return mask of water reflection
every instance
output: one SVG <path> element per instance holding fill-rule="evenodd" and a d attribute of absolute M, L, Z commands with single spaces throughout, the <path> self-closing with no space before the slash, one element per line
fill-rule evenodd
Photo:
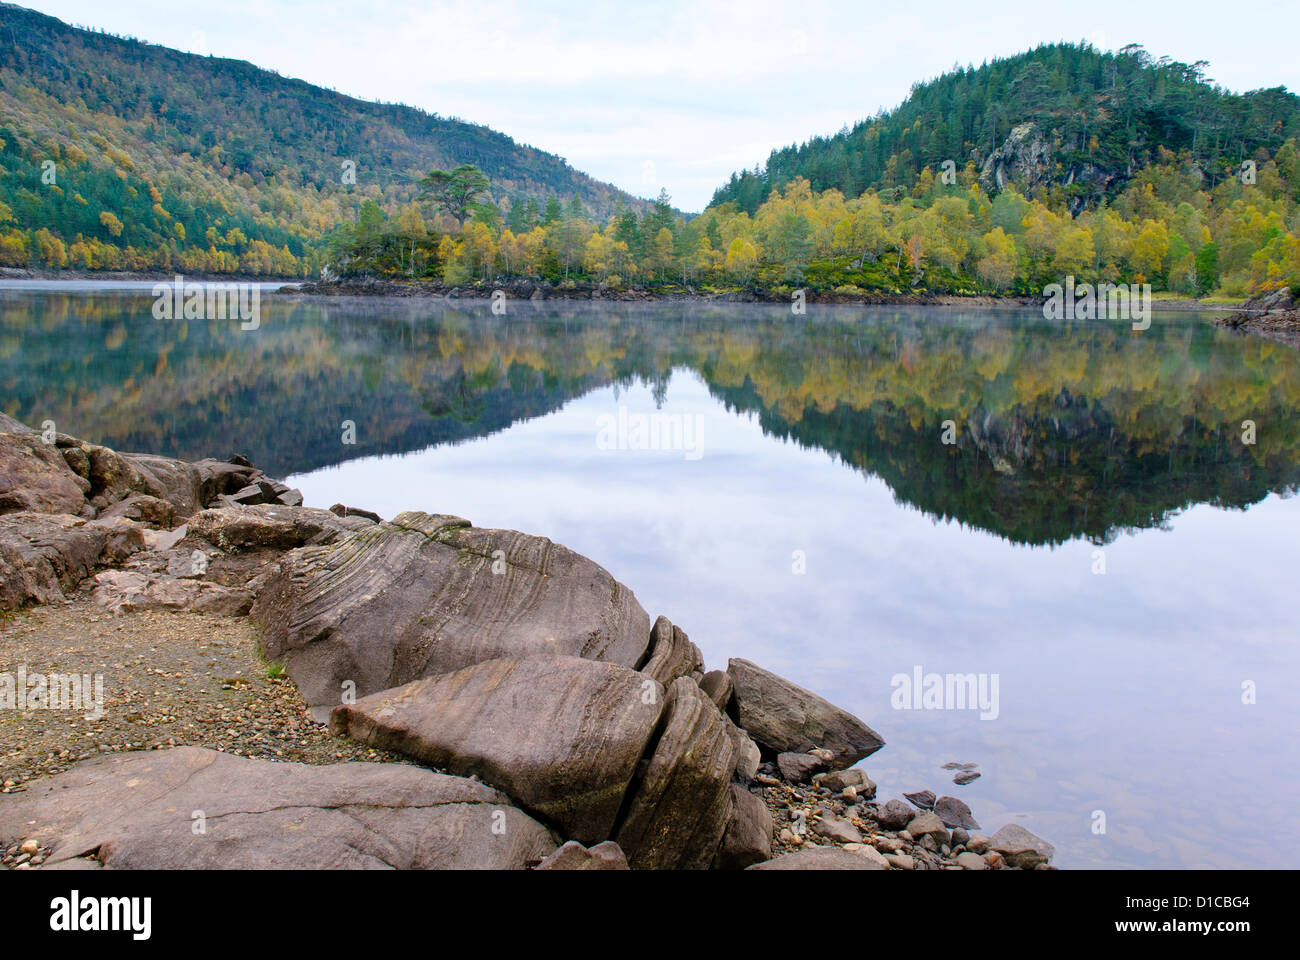
<path fill-rule="evenodd" d="M 1023 544 L 1058 544 L 1079 536 L 1103 543 L 1122 530 L 1160 526 L 1171 514 L 1198 502 L 1240 508 L 1300 483 L 1300 352 L 1233 335 L 1183 316 L 1162 319 L 1140 334 L 1119 323 L 1048 324 L 1031 312 L 836 308 L 811 319 L 757 306 L 512 304 L 509 317 L 494 317 L 485 304 L 273 301 L 260 330 L 246 333 L 230 322 L 158 323 L 140 295 L 96 296 L 0 292 L 0 375 L 6 412 L 30 422 L 53 418 L 61 429 L 120 447 L 194 457 L 242 452 L 274 474 L 298 473 L 360 457 L 405 452 L 484 436 L 549 412 L 600 387 L 646 384 L 659 400 L 674 369 L 692 370 L 728 409 L 755 414 L 765 433 L 820 450 L 887 483 L 901 502 Z M 342 443 L 344 421 L 356 424 L 356 444 Z M 1256 443 L 1243 443 L 1244 422 L 1255 423 Z"/>

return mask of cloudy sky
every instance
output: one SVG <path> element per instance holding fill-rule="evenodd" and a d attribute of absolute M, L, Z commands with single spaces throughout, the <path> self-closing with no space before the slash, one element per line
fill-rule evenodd
<path fill-rule="evenodd" d="M 955 65 L 1010 55 L 1042 42 L 1087 39 L 1107 50 L 1138 41 L 1156 56 L 1210 61 L 1209 76 L 1234 91 L 1280 85 L 1300 89 L 1293 44 L 1300 24 L 1300 4 L 1238 5 L 1187 0 L 1181 2 L 1008 0 L 995 4 L 839 2 L 813 3 L 565 2 L 402 2 L 398 0 L 234 0 L 192 3 L 158 0 L 26 0 L 25 4 L 65 20 L 186 50 L 240 59 L 361 98 L 399 102 L 489 125 L 521 141 L 561 155 L 576 167 L 643 197 L 665 187 L 682 210 L 700 210 L 733 170 L 762 163 L 772 148 L 829 132 L 902 101 L 914 82 L 934 77 Z"/>

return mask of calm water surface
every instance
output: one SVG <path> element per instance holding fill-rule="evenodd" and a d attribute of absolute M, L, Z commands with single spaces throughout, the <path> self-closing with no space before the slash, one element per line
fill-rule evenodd
<path fill-rule="evenodd" d="M 738 655 L 765 665 L 863 716 L 888 742 L 863 764 L 886 798 L 925 787 L 964 798 L 987 831 L 1018 821 L 1056 844 L 1062 867 L 1294 867 L 1299 657 L 1295 609 L 1300 510 L 1290 496 L 1300 483 L 1300 351 L 1218 331 L 1195 314 L 1158 314 L 1147 332 L 1108 322 L 1048 323 L 1033 311 L 815 307 L 803 318 L 770 306 L 513 304 L 498 318 L 487 304 L 263 300 L 261 329 L 242 332 L 236 322 L 155 322 L 147 292 L 94 289 L 0 289 L 0 409 L 21 419 L 124 448 L 192 458 L 240 452 L 301 488 L 310 506 L 345 502 L 384 514 L 419 508 L 547 536 L 595 559 L 633 589 L 645 608 L 683 625 L 713 668 Z M 922 672 L 998 676 L 997 718 L 962 709 L 896 709 L 892 678 Z M 947 762 L 979 763 L 980 780 L 956 787 Z M 654 450 L 637 426 L 674 428 Z M 1256 443 L 1242 443 L 1243 420 L 1255 422 Z M 343 444 L 344 421 L 355 423 L 355 444 Z"/>

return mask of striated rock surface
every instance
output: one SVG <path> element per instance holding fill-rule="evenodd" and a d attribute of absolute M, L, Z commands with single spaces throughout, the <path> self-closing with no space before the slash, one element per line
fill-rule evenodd
<path fill-rule="evenodd" d="M 656 620 L 651 632 L 649 658 L 640 670 L 666 686 L 679 677 L 689 676 L 703 666 L 703 658 L 698 648 L 679 627 L 672 624 L 666 617 L 660 616 Z"/>
<path fill-rule="evenodd" d="M 361 696 L 496 658 L 540 654 L 577 656 L 631 667 L 641 662 L 649 642 L 649 617 L 630 591 L 593 562 L 549 540 L 510 531 L 476 529 L 458 517 L 405 512 L 392 521 L 378 524 L 350 516 L 347 520 L 369 525 L 336 543 L 293 550 L 282 559 L 279 574 L 269 579 L 251 614 L 264 626 L 267 657 L 283 662 L 310 705 L 335 705 L 346 682 Z"/>
<path fill-rule="evenodd" d="M 383 749 L 393 750 L 461 776 L 476 775 L 507 792 L 519 805 L 557 825 L 566 837 L 589 843 L 608 839 L 663 707 L 664 691 L 656 682 L 629 668 L 572 657 L 538 657 L 489 660 L 454 672 L 412 682 L 333 709 L 330 730 Z"/>

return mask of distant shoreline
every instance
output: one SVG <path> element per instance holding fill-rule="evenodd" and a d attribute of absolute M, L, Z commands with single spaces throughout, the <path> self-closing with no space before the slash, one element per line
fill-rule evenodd
<path fill-rule="evenodd" d="M 369 280 L 307 281 L 295 284 L 293 289 L 280 292 L 282 296 L 311 297 L 408 298 L 454 300 L 490 300 L 499 289 L 508 300 L 554 300 L 604 302 L 674 302 L 791 304 L 791 292 L 783 290 L 755 290 L 700 293 L 690 290 L 650 290 L 635 288 L 615 290 L 587 284 L 564 288 L 547 283 L 516 280 L 498 284 L 465 285 L 449 287 L 433 282 Z M 1039 307 L 1045 298 L 1039 296 L 1001 296 L 989 294 L 964 295 L 926 292 L 903 294 L 869 290 L 860 295 L 806 289 L 805 302 L 812 304 L 983 307 Z M 1244 303 L 1204 303 L 1195 300 L 1153 299 L 1151 309 L 1163 311 L 1238 311 Z"/>
<path fill-rule="evenodd" d="M 572 289 L 543 282 L 513 280 L 497 284 L 447 286 L 432 282 L 364 279 L 319 282 L 295 278 L 253 277 L 245 275 L 183 274 L 188 280 L 218 283 L 281 284 L 288 288 L 273 292 L 283 296 L 312 297 L 408 298 L 454 300 L 490 300 L 498 289 L 510 300 L 551 300 L 605 302 L 673 302 L 790 304 L 790 292 L 777 290 L 726 291 L 703 293 L 687 289 L 652 290 L 643 288 L 612 289 L 593 284 L 575 284 Z M 900 293 L 868 290 L 861 295 L 806 289 L 806 302 L 816 304 L 954 307 L 1038 307 L 1043 301 L 1042 296 L 1001 296 L 992 294 Z M 0 280 L 65 281 L 71 282 L 116 281 L 151 283 L 174 281 L 175 273 L 0 268 Z M 1240 311 L 1248 301 L 1207 303 L 1191 299 L 1152 299 L 1153 311 Z"/>

